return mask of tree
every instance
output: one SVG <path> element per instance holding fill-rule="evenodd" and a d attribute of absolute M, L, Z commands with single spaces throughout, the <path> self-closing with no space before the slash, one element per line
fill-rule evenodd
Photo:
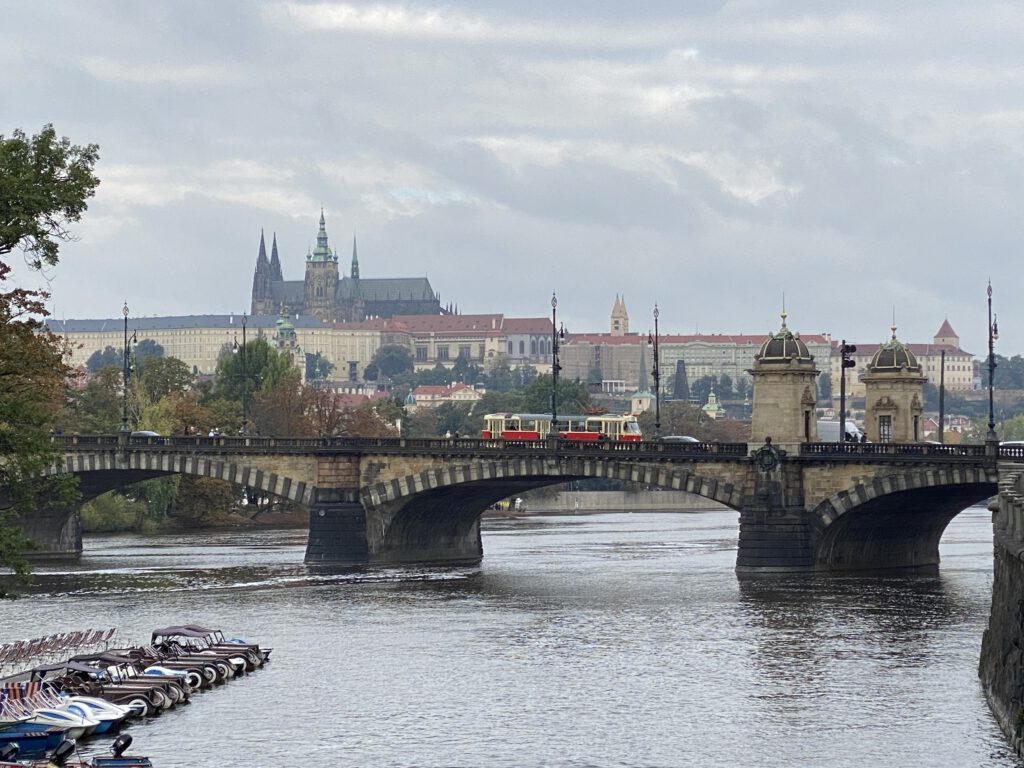
<path fill-rule="evenodd" d="M 399 345 L 384 345 L 378 349 L 370 363 L 382 374 L 390 378 L 407 371 L 412 371 L 414 367 L 412 353 L 407 347 Z"/>
<path fill-rule="evenodd" d="M 310 382 L 325 380 L 329 377 L 335 366 L 331 363 L 318 352 L 316 353 L 305 353 L 305 379 Z"/>
<path fill-rule="evenodd" d="M 14 512 L 28 513 L 35 507 L 40 494 L 55 495 L 59 502 L 70 502 L 75 490 L 69 476 L 52 480 L 41 479 L 42 471 L 57 459 L 57 447 L 49 437 L 65 399 L 64 384 L 69 371 L 64 361 L 64 350 L 59 339 L 45 330 L 39 318 L 46 316 L 45 293 L 15 287 L 8 290 L 11 269 L 8 263 L 0 260 L 0 485 L 5 488 L 8 505 L 0 509 L 0 563 L 20 576 L 26 576 L 30 568 L 21 554 L 29 543 L 22 533 L 11 525 Z M 31 270 L 58 264 L 60 243 L 72 239 L 67 225 L 79 220 L 99 182 L 92 171 L 99 154 L 95 145 L 76 147 L 65 138 L 58 139 L 51 125 L 45 126 L 39 134 L 30 138 L 17 129 L 9 139 L 0 135 L 0 258 L 20 249 Z"/>
<path fill-rule="evenodd" d="M 137 363 L 137 368 L 133 380 L 140 386 L 149 402 L 155 403 L 173 392 L 182 392 L 190 388 L 195 378 L 187 364 L 175 357 L 149 356 Z"/>
<path fill-rule="evenodd" d="M 273 349 L 263 337 L 245 344 L 244 363 L 241 349 L 234 354 L 223 357 L 218 362 L 216 375 L 218 393 L 227 399 L 241 402 L 246 392 L 250 398 L 260 391 L 268 391 L 277 387 L 285 381 L 298 385 L 301 379 L 300 372 L 295 367 L 290 351 Z"/>
<path fill-rule="evenodd" d="M 87 360 L 85 365 L 87 370 L 90 374 L 96 374 L 103 368 L 112 366 L 120 369 L 122 366 L 123 351 L 107 345 L 102 351 L 98 350 L 93 353 Z"/>
<path fill-rule="evenodd" d="M 71 144 L 67 137 L 58 139 L 52 125 L 45 125 L 38 135 L 29 137 L 17 128 L 8 140 L 0 133 L 0 257 L 18 249 L 23 252 L 30 266 L 35 269 L 56 265 L 59 257 L 59 244 L 73 239 L 66 225 L 79 221 L 87 207 L 87 200 L 94 195 L 99 180 L 92 172 L 98 157 L 98 148 L 94 143 L 83 147 Z"/>
<path fill-rule="evenodd" d="M 558 414 L 564 415 L 581 414 L 590 406 L 590 395 L 584 384 L 578 380 L 567 380 L 563 378 L 559 380 L 558 391 Z M 539 413 L 551 413 L 552 378 L 548 373 L 534 378 L 522 392 L 521 409 L 526 412 Z"/>
<path fill-rule="evenodd" d="M 165 353 L 163 346 L 151 339 L 145 338 L 140 340 L 133 348 L 131 354 L 135 361 L 135 365 L 139 365 L 148 358 L 159 357 L 163 357 Z"/>

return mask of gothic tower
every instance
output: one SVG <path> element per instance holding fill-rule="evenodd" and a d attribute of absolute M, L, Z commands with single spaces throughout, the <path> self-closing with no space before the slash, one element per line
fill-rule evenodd
<path fill-rule="evenodd" d="M 305 289 L 304 310 L 306 314 L 311 314 L 326 322 L 333 322 L 340 318 L 335 317 L 335 303 L 337 287 L 339 280 L 338 256 L 329 248 L 324 216 L 322 209 L 319 224 L 316 248 L 306 256 Z"/>
<path fill-rule="evenodd" d="M 610 336 L 625 336 L 629 331 L 629 318 L 623 299 L 617 293 L 610 318 Z"/>
<path fill-rule="evenodd" d="M 251 305 L 250 311 L 252 315 L 270 314 L 274 312 L 271 288 L 271 267 L 266 254 L 264 234 L 261 229 L 261 235 L 258 256 L 254 274 Z"/>
<path fill-rule="evenodd" d="M 360 287 L 360 279 L 356 237 L 354 233 L 353 238 L 352 258 L 351 263 L 350 274 L 352 285 L 350 300 L 348 307 L 339 307 L 339 312 L 343 312 L 345 320 L 356 322 L 360 321 L 364 319 L 365 313 L 364 303 Z"/>
<path fill-rule="evenodd" d="M 281 267 L 276 240 L 276 231 L 273 235 L 271 256 L 269 264 L 270 274 L 270 279 L 273 281 L 284 281 Z"/>

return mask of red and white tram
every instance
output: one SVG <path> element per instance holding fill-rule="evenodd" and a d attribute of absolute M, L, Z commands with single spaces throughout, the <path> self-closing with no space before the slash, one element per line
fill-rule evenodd
<path fill-rule="evenodd" d="M 631 415 L 602 414 L 602 415 L 559 417 L 559 437 L 566 440 L 585 442 L 595 442 L 603 439 L 622 442 L 640 442 L 643 438 L 636 417 Z M 505 413 L 485 414 L 482 437 L 486 439 L 500 438 L 507 440 L 545 440 L 551 433 L 551 414 Z"/>

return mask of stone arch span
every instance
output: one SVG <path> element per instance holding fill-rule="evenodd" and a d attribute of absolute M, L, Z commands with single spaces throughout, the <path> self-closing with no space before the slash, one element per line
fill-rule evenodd
<path fill-rule="evenodd" d="M 314 496 L 314 487 L 306 482 L 250 465 L 210 456 L 137 451 L 126 454 L 115 452 L 80 453 L 67 454 L 61 463 L 51 468 L 46 474 L 73 474 L 79 477 L 83 496 L 87 500 L 107 491 L 157 477 L 178 474 L 221 480 L 240 486 L 253 488 L 274 496 L 301 504 L 308 507 Z"/>
<path fill-rule="evenodd" d="M 369 552 L 376 561 L 478 561 L 482 556 L 479 523 L 483 512 L 498 500 L 551 484 L 573 480 L 601 478 L 632 482 L 689 492 L 738 510 L 742 504 L 746 464 L 695 462 L 690 465 L 647 463 L 572 457 L 517 457 L 446 464 L 365 487 L 361 492 L 362 505 L 366 512 L 366 533 Z"/>
<path fill-rule="evenodd" d="M 873 569 L 938 566 L 939 560 L 939 541 L 949 522 L 964 509 L 997 493 L 997 474 L 994 468 L 972 467 L 949 467 L 902 471 L 883 475 L 840 492 L 821 502 L 812 510 L 811 523 L 815 540 L 815 568 L 828 570 Z"/>

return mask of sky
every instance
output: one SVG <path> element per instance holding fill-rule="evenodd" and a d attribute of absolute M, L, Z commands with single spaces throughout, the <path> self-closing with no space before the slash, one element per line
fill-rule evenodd
<path fill-rule="evenodd" d="M 101 185 L 56 267 L 43 275 L 56 318 L 118 317 L 125 301 L 134 316 L 247 311 L 261 230 L 277 236 L 285 279 L 302 279 L 305 253 L 314 244 L 321 205 L 344 270 L 356 235 L 362 277 L 427 276 L 442 300 L 465 314 L 499 311 L 514 317 L 549 316 L 552 292 L 568 332 L 606 331 L 616 294 L 624 296 L 633 330 L 647 332 L 657 302 L 662 333 L 766 334 L 777 328 L 784 301 L 790 329 L 868 343 L 887 340 L 894 315 L 901 340 L 925 343 L 947 317 L 967 350 L 981 357 L 987 346 L 986 284 L 991 279 L 1000 335 L 995 351 L 1007 356 L 1024 352 L 1024 303 L 1016 300 L 1024 269 L 1024 56 L 1024 5 L 1008 2 L 762 2 L 462 1 L 427 3 L 180 1 L 175 2 L 0 0 L 0 134 L 37 132 L 46 122 L 77 144 L 98 143 Z M 42 278 L 18 270 L 21 284 L 37 285 Z"/>

